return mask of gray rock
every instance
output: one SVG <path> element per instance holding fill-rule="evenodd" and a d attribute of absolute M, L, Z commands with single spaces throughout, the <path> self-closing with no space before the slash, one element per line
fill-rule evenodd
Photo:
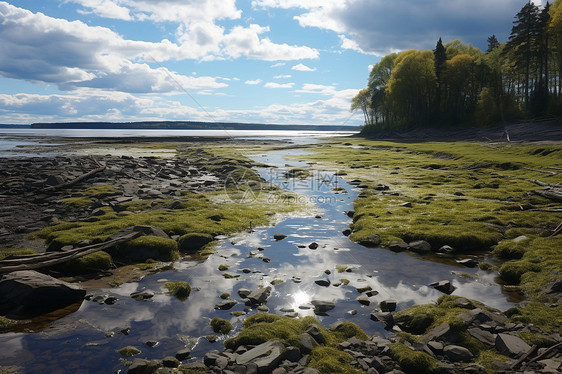
<path fill-rule="evenodd" d="M 261 304 L 266 302 L 270 295 L 272 287 L 268 286 L 266 287 L 262 287 L 258 289 L 251 292 L 247 297 L 249 301 L 253 304 Z"/>
<path fill-rule="evenodd" d="M 220 352 L 217 350 L 211 350 L 205 354 L 203 361 L 204 365 L 208 367 L 212 367 L 216 365 L 217 359 L 222 356 L 220 356 Z"/>
<path fill-rule="evenodd" d="M 342 232 L 343 235 L 346 236 L 350 236 L 352 232 L 352 230 L 350 229 L 344 229 Z"/>
<path fill-rule="evenodd" d="M 168 368 L 175 368 L 179 366 L 180 365 L 180 361 L 177 358 L 173 357 L 165 357 L 162 361 L 163 366 L 167 367 Z"/>
<path fill-rule="evenodd" d="M 469 259 L 456 260 L 457 263 L 462 265 L 468 267 L 472 268 L 478 266 L 478 261 L 469 258 Z"/>
<path fill-rule="evenodd" d="M 379 306 L 382 312 L 393 312 L 396 310 L 397 302 L 396 300 L 392 299 L 386 299 L 388 300 L 381 301 Z"/>
<path fill-rule="evenodd" d="M 453 362 L 465 361 L 469 361 L 473 358 L 473 354 L 467 349 L 463 347 L 454 345 L 449 345 L 444 347 L 443 353 L 447 358 Z"/>
<path fill-rule="evenodd" d="M 442 343 L 440 342 L 434 341 L 430 341 L 426 344 L 435 355 L 441 355 L 443 352 L 444 347 Z"/>
<path fill-rule="evenodd" d="M 370 316 L 371 320 L 383 322 L 388 327 L 392 327 L 395 323 L 393 314 L 390 312 L 384 312 L 377 309 L 376 309 L 372 311 Z"/>
<path fill-rule="evenodd" d="M 412 207 L 412 203 L 410 202 L 406 202 L 399 205 L 402 207 L 410 208 Z"/>
<path fill-rule="evenodd" d="M 44 183 L 48 186 L 57 186 L 62 184 L 66 181 L 65 180 L 62 176 L 58 175 L 49 175 L 45 181 Z"/>
<path fill-rule="evenodd" d="M 318 243 L 314 242 L 313 242 L 307 246 L 311 249 L 315 250 L 316 249 L 319 247 Z"/>
<path fill-rule="evenodd" d="M 389 244 L 388 248 L 393 251 L 396 252 L 402 252 L 408 249 L 408 244 L 402 241 L 393 241 Z"/>
<path fill-rule="evenodd" d="M 433 328 L 430 332 L 425 335 L 423 341 L 428 342 L 434 340 L 438 340 L 443 337 L 450 332 L 450 325 L 447 323 L 443 323 Z"/>
<path fill-rule="evenodd" d="M 318 300 L 312 300 L 311 303 L 314 307 L 316 311 L 320 313 L 324 313 L 335 308 L 335 303 L 330 301 Z"/>
<path fill-rule="evenodd" d="M 236 357 L 236 364 L 245 365 L 252 363 L 256 365 L 259 372 L 270 372 L 277 367 L 277 366 L 284 358 L 286 352 L 286 348 L 281 342 L 274 340 L 261 344 L 246 352 Z"/>
<path fill-rule="evenodd" d="M 377 234 L 373 234 L 368 237 L 364 239 L 359 241 L 359 245 L 360 244 L 366 247 L 377 247 L 380 245 L 381 241 L 380 236 Z"/>
<path fill-rule="evenodd" d="M 331 286 L 330 285 L 331 283 L 329 279 L 325 278 L 321 279 L 315 280 L 315 283 L 320 286 L 325 287 Z"/>
<path fill-rule="evenodd" d="M 448 245 L 444 245 L 438 249 L 437 252 L 440 253 L 452 253 L 456 250 L 450 246 Z"/>
<path fill-rule="evenodd" d="M 178 351 L 175 356 L 178 360 L 183 361 L 189 358 L 192 350 L 186 347 Z"/>
<path fill-rule="evenodd" d="M 86 291 L 75 285 L 32 270 L 25 270 L 8 273 L 0 277 L 0 312 L 10 318 L 28 318 L 59 309 L 78 302 L 82 300 L 86 296 Z"/>
<path fill-rule="evenodd" d="M 491 346 L 495 345 L 495 336 L 489 332 L 481 329 L 479 328 L 473 327 L 475 328 L 468 328 L 468 333 L 473 337 L 483 343 L 487 345 Z"/>
<path fill-rule="evenodd" d="M 159 368 L 160 364 L 156 361 L 151 361 L 139 358 L 135 358 L 132 363 L 129 367 L 127 371 L 128 374 L 151 374 L 155 372 Z"/>
<path fill-rule="evenodd" d="M 525 353 L 529 351 L 531 347 L 525 342 L 520 338 L 516 336 L 507 334 L 500 333 L 496 335 L 495 344 L 495 348 L 501 353 L 506 354 L 512 356 L 516 356 Z"/>
<path fill-rule="evenodd" d="M 238 294 L 242 299 L 246 299 L 252 292 L 251 290 L 243 288 L 242 288 L 238 290 Z"/>
<path fill-rule="evenodd" d="M 453 286 L 451 282 L 447 280 L 443 280 L 443 281 L 436 282 L 429 284 L 429 286 L 434 288 L 441 292 L 445 293 L 446 294 L 451 294 L 457 288 Z"/>
<path fill-rule="evenodd" d="M 305 332 L 314 338 L 315 341 L 319 344 L 325 344 L 325 339 L 323 335 L 321 334 L 320 330 L 317 325 L 313 324 L 306 328 Z"/>
<path fill-rule="evenodd" d="M 421 254 L 426 254 L 430 252 L 431 252 L 431 246 L 427 241 L 423 240 L 417 240 L 419 241 L 414 241 L 409 243 L 408 245 L 408 249 L 413 252 Z"/>
<path fill-rule="evenodd" d="M 146 300 L 152 298 L 155 294 L 155 293 L 151 291 L 146 290 L 144 291 L 140 291 L 134 292 L 130 294 L 131 298 L 132 298 L 138 301 Z"/>
<path fill-rule="evenodd" d="M 300 345 L 300 352 L 305 355 L 311 353 L 313 349 L 319 345 L 318 343 L 310 334 L 306 333 L 302 333 L 299 337 Z"/>
<path fill-rule="evenodd" d="M 222 310 L 228 310 L 235 306 L 238 302 L 235 300 L 231 299 L 227 299 L 223 301 L 222 301 L 215 305 L 215 309 Z"/>

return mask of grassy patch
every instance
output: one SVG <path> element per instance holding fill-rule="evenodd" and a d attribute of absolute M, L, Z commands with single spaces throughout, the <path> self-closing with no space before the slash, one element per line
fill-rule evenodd
<path fill-rule="evenodd" d="M 38 252 L 32 249 L 3 249 L 1 250 L 0 251 L 0 260 L 2 260 L 8 257 L 13 256 L 25 256 L 34 255 Z"/>
<path fill-rule="evenodd" d="M 112 257 L 105 251 L 100 251 L 76 258 L 56 266 L 56 269 L 62 273 L 74 275 L 83 274 L 107 270 L 111 269 L 113 265 Z"/>
<path fill-rule="evenodd" d="M 171 294 L 180 300 L 183 301 L 187 300 L 191 292 L 191 287 L 189 283 L 184 281 L 179 281 L 175 282 L 166 282 L 165 285 L 169 292 Z"/>
<path fill-rule="evenodd" d="M 135 347 L 131 346 L 127 346 L 127 347 L 122 348 L 117 351 L 121 356 L 126 357 L 131 357 L 141 353 L 141 351 Z"/>
<path fill-rule="evenodd" d="M 417 374 L 430 373 L 436 366 L 437 368 L 438 361 L 427 354 L 423 352 L 415 351 L 400 343 L 391 344 L 391 353 L 393 357 L 399 364 L 402 369 L 407 373 L 413 373 Z"/>
<path fill-rule="evenodd" d="M 93 202 L 90 198 L 86 197 L 69 197 L 71 198 L 66 198 L 61 201 L 63 205 L 76 207 L 80 208 L 84 208 L 90 206 Z"/>
<path fill-rule="evenodd" d="M 95 186 L 87 188 L 83 193 L 86 196 L 94 198 L 101 198 L 112 195 L 116 193 L 114 186 L 110 185 L 101 185 L 99 186 Z"/>
<path fill-rule="evenodd" d="M 232 324 L 228 321 L 224 319 L 218 317 L 214 317 L 211 321 L 210 323 L 212 328 L 215 333 L 228 334 L 233 328 Z"/>
<path fill-rule="evenodd" d="M 353 360 L 352 356 L 333 347 L 318 347 L 313 350 L 310 358 L 311 360 L 308 366 L 317 369 L 320 373 L 327 374 L 358 374 L 365 373 L 361 370 L 357 369 L 350 365 Z"/>
<path fill-rule="evenodd" d="M 115 251 L 115 256 L 130 261 L 139 262 L 143 262 L 148 259 L 152 259 L 162 261 L 172 261 L 179 258 L 178 245 L 176 241 L 171 239 L 145 235 L 125 243 L 120 244 Z"/>

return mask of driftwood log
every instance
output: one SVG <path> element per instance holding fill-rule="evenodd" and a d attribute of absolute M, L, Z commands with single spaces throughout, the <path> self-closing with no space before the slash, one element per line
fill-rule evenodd
<path fill-rule="evenodd" d="M 82 181 L 96 174 L 105 170 L 106 169 L 106 165 L 100 163 L 94 159 L 93 160 L 98 167 L 84 174 L 83 174 L 72 180 L 58 185 L 49 187 L 44 189 L 44 192 L 52 192 L 70 187 L 81 182 Z"/>
<path fill-rule="evenodd" d="M 61 252 L 49 252 L 31 256 L 24 256 L 0 260 L 0 274 L 15 271 L 36 269 L 55 265 L 99 251 L 113 247 L 117 245 L 134 239 L 145 234 L 141 232 L 133 232 L 124 236 L 102 243 L 96 244 Z"/>
<path fill-rule="evenodd" d="M 556 201 L 562 201 L 562 184 L 551 184 L 547 183 L 534 179 L 525 179 L 525 180 L 538 185 L 545 188 L 542 190 L 533 190 L 529 192 L 545 198 Z"/>

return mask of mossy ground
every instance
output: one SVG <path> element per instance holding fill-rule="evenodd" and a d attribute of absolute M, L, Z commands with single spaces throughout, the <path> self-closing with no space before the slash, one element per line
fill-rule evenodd
<path fill-rule="evenodd" d="M 559 251 L 561 236 L 548 236 L 562 221 L 559 203 L 535 195 L 530 191 L 543 189 L 532 180 L 553 184 L 562 183 L 562 146 L 538 144 L 485 144 L 462 142 L 431 142 L 403 143 L 347 138 L 313 148 L 313 154 L 305 156 L 308 160 L 316 162 L 321 168 L 345 171 L 347 180 L 360 179 L 368 188 L 362 190 L 360 198 L 355 201 L 351 240 L 360 241 L 374 234 L 379 234 L 384 246 L 395 240 L 427 240 L 434 249 L 447 244 L 461 252 L 495 249 L 494 253 L 504 262 L 499 268 L 500 277 L 507 283 L 519 284 L 532 301 L 517 318 L 551 330 L 561 327 L 560 307 L 551 308 L 552 301 L 541 292 L 548 283 L 562 277 L 556 270 L 562 266 L 562 255 Z M 528 239 L 515 244 L 512 239 L 524 234 Z M 412 207 L 403 206 L 408 201 Z"/>
<path fill-rule="evenodd" d="M 179 281 L 175 282 L 169 282 L 165 283 L 165 286 L 171 294 L 180 300 L 183 301 L 187 300 L 191 292 L 191 287 L 189 283 L 184 281 Z"/>
<path fill-rule="evenodd" d="M 8 257 L 13 256 L 23 256 L 34 255 L 38 252 L 32 249 L 3 249 L 0 253 L 0 260 L 2 260 Z"/>
<path fill-rule="evenodd" d="M 343 373 L 350 374 L 361 373 L 351 365 L 352 357 L 348 354 L 337 349 L 336 345 L 354 336 L 364 341 L 368 338 L 358 326 L 350 322 L 344 322 L 335 331 L 327 330 L 313 317 L 307 317 L 295 319 L 285 316 L 262 313 L 249 316 L 244 322 L 242 331 L 235 337 L 225 341 L 225 348 L 235 349 L 241 345 L 256 345 L 273 340 L 278 340 L 287 346 L 300 346 L 299 336 L 312 324 L 317 325 L 326 343 L 313 349 L 309 366 L 315 368 L 326 374 L 338 374 Z"/>
<path fill-rule="evenodd" d="M 215 333 L 228 334 L 233 328 L 232 324 L 228 321 L 224 319 L 218 317 L 214 317 L 211 321 L 210 323 L 212 328 Z"/>

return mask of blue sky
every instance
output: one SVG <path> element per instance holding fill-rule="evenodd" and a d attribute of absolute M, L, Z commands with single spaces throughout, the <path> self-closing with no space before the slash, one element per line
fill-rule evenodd
<path fill-rule="evenodd" d="M 0 123 L 27 124 L 35 122 L 71 121 L 128 121 L 161 120 L 223 121 L 248 123 L 354 125 L 362 125 L 362 114 L 349 112 L 351 98 L 366 85 L 370 67 L 386 54 L 407 49 L 433 49 L 439 36 L 446 42 L 457 38 L 485 50 L 487 37 L 494 33 L 501 42 L 508 38 L 514 16 L 527 1 L 522 0 L 137 0 L 22 0 L 18 1 L 0 1 Z"/>

